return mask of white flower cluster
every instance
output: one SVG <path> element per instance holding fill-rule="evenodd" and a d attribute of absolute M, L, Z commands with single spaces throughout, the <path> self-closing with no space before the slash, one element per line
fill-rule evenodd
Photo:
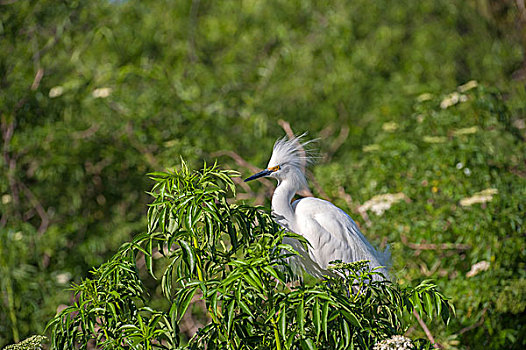
<path fill-rule="evenodd" d="M 462 102 L 466 102 L 468 100 L 468 96 L 461 93 L 465 92 L 474 88 L 478 86 L 478 84 L 476 81 L 472 80 L 458 87 L 458 92 L 454 92 L 448 95 L 441 101 L 440 106 L 442 109 L 446 109 L 452 106 Z"/>
<path fill-rule="evenodd" d="M 441 109 L 446 109 L 461 102 L 466 102 L 468 99 L 467 95 L 461 94 L 457 92 L 453 92 L 445 97 L 440 104 Z"/>
<path fill-rule="evenodd" d="M 105 98 L 107 97 L 112 93 L 112 89 L 108 87 L 103 87 L 105 88 L 100 88 L 96 89 L 92 92 L 92 96 L 95 98 Z"/>
<path fill-rule="evenodd" d="M 485 260 L 478 262 L 472 266 L 470 270 L 466 275 L 467 278 L 472 277 L 476 275 L 480 272 L 488 270 L 490 267 L 490 263 L 487 261 L 483 261 Z"/>
<path fill-rule="evenodd" d="M 492 200 L 494 195 L 498 194 L 498 190 L 494 188 L 489 188 L 482 191 L 476 193 L 472 196 L 467 198 L 464 198 L 460 200 L 460 205 L 464 207 L 479 203 L 484 203 L 488 202 Z"/>
<path fill-rule="evenodd" d="M 411 339 L 405 337 L 400 335 L 396 335 L 375 344 L 373 350 L 411 350 L 416 349 Z"/>
<path fill-rule="evenodd" d="M 388 194 L 377 195 L 373 197 L 369 200 L 364 203 L 359 209 L 360 212 L 365 212 L 369 210 L 373 211 L 376 215 L 381 216 L 386 210 L 390 209 L 392 205 L 404 200 L 409 203 L 410 199 L 403 193 L 401 191 L 400 193 Z"/>
<path fill-rule="evenodd" d="M 41 343 L 47 340 L 48 339 L 44 336 L 39 335 L 35 335 L 16 344 L 10 345 L 4 348 L 3 350 L 41 350 L 42 348 Z"/>

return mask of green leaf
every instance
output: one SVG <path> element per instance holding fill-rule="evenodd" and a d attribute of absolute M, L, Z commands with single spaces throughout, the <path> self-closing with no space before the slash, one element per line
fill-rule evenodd
<path fill-rule="evenodd" d="M 441 315 L 442 305 L 442 299 L 440 294 L 438 293 L 435 294 L 435 299 L 436 311 L 437 315 Z"/>
<path fill-rule="evenodd" d="M 412 300 L 414 307 L 415 311 L 417 311 L 421 317 L 423 312 L 421 302 L 419 293 L 415 292 L 413 295 Z"/>
<path fill-rule="evenodd" d="M 450 316 L 449 309 L 448 305 L 444 305 L 444 308 L 443 306 L 441 315 L 443 322 L 446 322 L 444 323 L 449 324 Z"/>
<path fill-rule="evenodd" d="M 351 332 L 348 323 L 344 320 L 342 320 L 343 333 L 345 341 L 345 348 L 348 348 L 350 343 L 351 336 Z"/>
<path fill-rule="evenodd" d="M 305 332 L 305 328 L 304 330 L 305 322 L 304 304 L 304 300 L 302 298 L 301 301 L 297 307 L 297 309 L 296 320 L 299 332 L 302 336 Z"/>
<path fill-rule="evenodd" d="M 158 181 L 160 179 L 164 179 L 168 177 L 169 175 L 168 173 L 162 172 L 149 172 L 151 173 L 147 173 L 147 177 L 148 176 L 154 180 Z"/>
<path fill-rule="evenodd" d="M 118 318 L 117 313 L 115 307 L 116 306 L 112 303 L 108 303 L 106 304 L 107 308 L 109 308 L 112 315 L 116 320 Z"/>
<path fill-rule="evenodd" d="M 275 269 L 270 266 L 264 266 L 263 269 L 265 271 L 268 273 L 277 280 L 283 283 L 285 282 L 281 280 L 279 275 L 278 274 Z"/>
<path fill-rule="evenodd" d="M 244 312 L 250 316 L 253 317 L 253 313 L 252 312 L 246 303 L 242 300 L 240 300 L 239 303 L 240 307 L 243 311 Z"/>
<path fill-rule="evenodd" d="M 157 279 L 155 275 L 154 276 L 153 265 L 153 246 L 151 236 L 146 246 L 147 254 L 146 253 L 144 257 L 145 259 L 145 264 L 150 275 L 155 279 Z"/>
<path fill-rule="evenodd" d="M 314 342 L 309 338 L 305 338 L 307 339 L 301 339 L 300 342 L 301 346 L 303 350 L 316 350 L 317 348 Z"/>
<path fill-rule="evenodd" d="M 319 339 L 319 337 L 321 332 L 320 307 L 318 298 L 316 298 L 314 305 L 313 311 L 312 312 L 313 322 L 316 332 L 316 343 Z"/>
<path fill-rule="evenodd" d="M 249 272 L 251 270 L 245 270 L 246 273 L 242 274 L 242 275 L 246 282 L 256 289 L 256 290 L 261 291 L 262 287 L 261 281 L 257 281 L 254 279 L 255 275 L 254 274 Z"/>
<path fill-rule="evenodd" d="M 433 302 L 431 298 L 430 292 L 426 292 L 424 295 L 424 300 L 425 304 L 426 312 L 429 318 L 433 317 L 432 316 L 433 306 Z"/>
<path fill-rule="evenodd" d="M 236 301 L 239 303 L 239 302 L 242 298 L 241 294 L 242 288 L 242 283 L 238 282 L 236 287 L 235 294 Z"/>
<path fill-rule="evenodd" d="M 255 269 L 248 269 L 244 272 L 246 272 L 254 282 L 256 284 L 256 288 L 261 291 L 264 289 L 263 284 L 260 277 Z"/>
<path fill-rule="evenodd" d="M 328 319 L 329 305 L 330 305 L 329 301 L 328 301 L 324 303 L 322 309 L 322 316 L 321 320 L 323 331 L 325 336 L 325 340 L 328 340 Z"/>
<path fill-rule="evenodd" d="M 290 333 L 287 338 L 285 344 L 285 349 L 289 349 L 291 348 L 293 343 L 295 339 L 298 334 L 298 332 L 290 332 Z"/>
<path fill-rule="evenodd" d="M 183 248 L 183 259 L 186 263 L 191 273 L 194 273 L 195 267 L 195 260 L 196 262 L 194 250 L 188 242 L 184 240 L 180 240 L 178 241 L 179 245 Z"/>
<path fill-rule="evenodd" d="M 286 311 L 285 306 L 284 304 L 280 311 L 279 321 L 278 325 L 280 334 L 283 339 L 286 340 L 286 333 L 287 329 L 286 320 Z"/>
<path fill-rule="evenodd" d="M 362 328 L 361 324 L 356 316 L 353 312 L 345 310 L 341 310 L 341 312 L 348 321 L 352 323 L 351 324 L 357 327 Z"/>
<path fill-rule="evenodd" d="M 228 317 L 227 330 L 227 334 L 230 336 L 232 326 L 234 318 L 234 315 L 235 299 L 232 299 L 229 304 L 228 307 Z"/>
<path fill-rule="evenodd" d="M 234 270 L 229 274 L 227 278 L 224 279 L 221 283 L 225 288 L 229 288 L 231 284 L 235 283 L 235 282 L 239 281 L 239 276 L 240 278 L 241 272 L 238 270 Z M 241 284 L 238 283 L 238 288 L 241 288 Z"/>
<path fill-rule="evenodd" d="M 197 290 L 197 286 L 193 288 L 184 292 L 180 302 L 178 304 L 178 320 L 180 321 L 186 312 Z"/>

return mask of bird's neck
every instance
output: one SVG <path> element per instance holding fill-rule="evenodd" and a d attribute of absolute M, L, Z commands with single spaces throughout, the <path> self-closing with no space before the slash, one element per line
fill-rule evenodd
<path fill-rule="evenodd" d="M 273 215 L 276 221 L 283 226 L 284 226 L 291 230 L 294 230 L 295 221 L 295 217 L 293 207 L 292 209 L 291 201 L 297 190 L 296 186 L 293 185 L 292 182 L 286 180 L 280 183 L 275 190 L 272 199 L 272 209 Z"/>

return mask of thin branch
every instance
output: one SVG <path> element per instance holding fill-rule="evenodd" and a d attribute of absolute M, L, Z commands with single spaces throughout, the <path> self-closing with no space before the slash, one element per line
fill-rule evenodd
<path fill-rule="evenodd" d="M 3 114 L 2 116 L 1 123 L 2 136 L 4 140 L 3 150 L 4 158 L 9 155 L 7 154 L 8 146 L 14 133 L 14 121 L 10 122 L 12 123 L 7 123 L 6 118 Z"/>
<path fill-rule="evenodd" d="M 211 153 L 210 156 L 213 157 L 227 156 L 231 158 L 239 165 L 243 167 L 247 168 L 252 172 L 256 172 L 260 171 L 260 169 L 243 159 L 240 155 L 233 151 L 216 151 L 218 152 Z"/>
<path fill-rule="evenodd" d="M 525 1 L 523 0 L 515 0 L 516 5 L 519 11 L 519 20 L 524 23 L 526 23 L 526 8 Z"/>
<path fill-rule="evenodd" d="M 234 177 L 233 179 L 232 177 L 233 182 L 238 185 L 242 188 L 247 192 L 252 192 L 250 186 L 245 182 L 244 182 L 242 178 L 238 177 Z"/>
<path fill-rule="evenodd" d="M 246 194 L 238 193 L 237 198 L 240 199 L 246 199 L 253 198 L 253 205 L 260 205 L 264 204 L 265 200 L 265 194 L 272 194 L 274 190 L 274 186 L 271 181 L 264 178 L 259 179 L 264 186 L 265 190 L 254 193 L 248 185 L 242 179 L 243 178 L 233 178 L 233 180 L 236 184 L 240 185 L 246 192 Z M 218 151 L 211 154 L 209 154 L 213 157 L 227 156 L 231 158 L 241 167 L 248 168 L 251 172 L 255 173 L 261 170 L 245 160 L 238 154 L 232 151 Z"/>
<path fill-rule="evenodd" d="M 329 151 L 330 157 L 343 145 L 347 138 L 349 134 L 350 129 L 346 122 L 347 118 L 347 112 L 343 104 L 339 104 L 339 125 L 341 125 L 339 134 L 332 144 Z"/>
<path fill-rule="evenodd" d="M 34 208 L 30 208 L 30 209 L 26 211 L 23 215 L 23 221 L 27 222 L 28 221 L 32 218 L 34 217 L 36 212 Z"/>
<path fill-rule="evenodd" d="M 346 202 L 347 206 L 351 209 L 355 208 L 355 206 L 353 202 L 352 196 L 346 193 L 344 188 L 342 187 L 344 186 L 338 186 L 338 196 Z"/>
<path fill-rule="evenodd" d="M 431 276 L 437 271 L 441 264 L 441 260 L 437 260 L 437 261 L 429 270 L 428 265 L 421 261 L 419 265 L 421 273 L 428 277 Z"/>
<path fill-rule="evenodd" d="M 416 325 L 411 325 L 413 326 L 410 326 L 406 332 L 405 331 L 404 336 L 409 337 L 413 332 L 416 328 Z"/>
<path fill-rule="evenodd" d="M 308 178 L 311 182 L 314 188 L 321 198 L 330 201 L 331 198 L 328 195 L 323 189 L 312 173 L 313 172 L 308 171 L 306 172 Z M 306 196 L 313 196 L 312 192 L 309 191 Z"/>
<path fill-rule="evenodd" d="M 1 2 L 0 0 L 0 5 L 8 5 L 13 4 L 19 1 L 20 0 L 2 0 Z"/>
<path fill-rule="evenodd" d="M 41 80 L 44 75 L 44 70 L 43 68 L 39 68 L 34 78 L 33 82 L 31 86 L 31 90 L 33 91 L 37 90 L 40 84 Z"/>
<path fill-rule="evenodd" d="M 16 165 L 16 158 L 10 156 L 8 149 L 9 149 L 9 144 L 14 133 L 14 121 L 8 124 L 7 123 L 4 116 L 2 116 L 1 125 L 2 135 L 4 140 L 3 147 L 3 155 L 5 163 L 8 166 L 7 175 L 10 186 L 13 201 L 15 208 L 18 207 L 19 201 L 19 188 L 22 189 L 29 200 L 40 217 L 41 223 L 37 231 L 39 235 L 43 234 L 47 229 L 50 221 L 46 211 L 40 202 L 28 187 L 22 181 L 17 181 L 15 177 Z M 2 215 L 1 223 L 3 227 L 7 222 L 7 217 Z"/>
<path fill-rule="evenodd" d="M 330 123 L 332 124 L 329 124 L 318 133 L 319 138 L 323 139 L 327 139 L 331 137 L 334 132 L 334 124 Z"/>
<path fill-rule="evenodd" d="M 111 164 L 113 160 L 112 158 L 105 158 L 95 164 L 90 163 L 92 162 L 86 161 L 84 165 L 87 173 L 93 175 L 100 175 L 104 168 Z"/>
<path fill-rule="evenodd" d="M 153 154 L 149 149 L 136 139 L 134 132 L 133 127 L 131 123 L 128 123 L 126 126 L 125 131 L 132 146 L 142 154 L 143 154 L 148 164 L 153 168 L 158 168 L 159 166 L 158 162 L 154 155 Z"/>
<path fill-rule="evenodd" d="M 245 182 L 243 180 L 241 177 L 234 177 L 232 179 L 235 184 L 240 186 L 244 191 L 245 189 L 245 193 L 237 193 L 236 198 L 239 200 L 245 200 L 252 199 L 254 205 L 259 206 L 259 205 L 263 205 L 265 201 L 265 195 L 266 191 L 260 191 L 256 193 L 252 191 L 250 186 Z"/>
<path fill-rule="evenodd" d="M 100 128 L 100 124 L 96 123 L 95 123 L 92 125 L 87 129 L 80 131 L 72 133 L 72 137 L 75 139 L 83 139 L 88 138 L 95 134 Z"/>
<path fill-rule="evenodd" d="M 39 236 L 43 234 L 47 229 L 49 225 L 50 221 L 46 211 L 40 202 L 28 187 L 22 182 L 17 182 L 22 189 L 28 198 L 38 214 L 41 220 L 41 223 L 39 227 L 37 232 Z"/>
<path fill-rule="evenodd" d="M 341 103 L 339 106 L 339 116 L 338 125 L 336 129 L 339 129 L 339 133 L 335 140 L 332 143 L 326 155 L 325 153 L 324 160 L 326 161 L 330 160 L 334 154 L 345 142 L 348 137 L 350 130 L 349 126 L 347 125 L 346 120 L 348 119 L 346 110 Z M 321 131 L 325 135 L 324 138 L 329 138 L 334 133 L 334 129 L 331 125 Z"/>
<path fill-rule="evenodd" d="M 401 239 L 402 243 L 412 249 L 419 250 L 460 250 L 460 251 L 464 250 L 468 250 L 472 248 L 472 246 L 468 244 L 444 243 L 439 244 L 429 243 L 424 243 L 420 244 L 414 243 L 409 243 L 407 237 L 401 234 Z"/>
<path fill-rule="evenodd" d="M 287 135 L 289 139 L 291 139 L 295 137 L 294 133 L 290 125 L 290 123 L 281 119 L 277 121 L 279 122 L 278 123 L 283 129 Z"/>
<path fill-rule="evenodd" d="M 346 125 L 342 125 L 340 132 L 336 139 L 332 143 L 330 151 L 331 155 L 333 154 L 343 145 L 347 138 L 349 134 L 350 128 Z"/>
<path fill-rule="evenodd" d="M 2 228 L 6 226 L 7 222 L 7 214 L 4 212 L 1 217 L 0 220 L 0 228 Z"/>
<path fill-rule="evenodd" d="M 459 334 L 463 334 L 476 328 L 481 326 L 484 323 L 485 319 L 485 314 L 489 308 L 485 307 L 482 312 L 481 317 L 477 322 L 469 326 L 464 328 L 459 331 Z"/>
<path fill-rule="evenodd" d="M 260 168 L 257 167 L 251 164 L 242 158 L 240 155 L 233 151 L 216 151 L 218 152 L 211 153 L 210 156 L 213 157 L 227 156 L 231 158 L 240 166 L 249 169 L 251 172 L 255 173 L 260 171 Z M 267 189 L 271 189 L 271 191 L 274 187 L 274 186 L 271 181 L 267 180 L 268 179 L 261 178 L 260 181 Z"/>
<path fill-rule="evenodd" d="M 433 348 L 437 349 L 442 348 L 435 340 L 433 336 L 428 328 L 424 322 L 420 317 L 416 311 L 416 310 L 413 309 L 413 314 L 416 318 L 418 322 L 424 331 L 427 337 L 432 344 Z"/>
<path fill-rule="evenodd" d="M 43 55 L 52 48 L 58 43 L 61 37 L 66 31 L 66 30 L 69 25 L 66 24 L 61 30 L 57 30 L 57 28 L 55 27 L 53 39 L 52 41 L 48 41 L 44 46 L 44 47 L 40 49 L 36 48 L 35 52 L 33 55 L 33 61 L 38 63 Z M 34 30 L 31 32 L 34 33 Z"/>
<path fill-rule="evenodd" d="M 367 212 L 359 209 L 358 211 L 362 218 L 364 220 L 367 227 L 371 227 L 372 226 L 372 222 L 369 217 Z"/>
<path fill-rule="evenodd" d="M 3 153 L 4 163 L 7 167 L 7 176 L 10 188 L 13 201 L 15 208 L 18 207 L 19 201 L 19 193 L 18 189 L 14 175 L 16 167 L 16 158 L 11 157 L 9 153 L 9 144 L 12 138 L 14 131 L 15 125 L 13 120 L 8 124 L 4 115 L 2 115 L 1 122 L 1 128 L 3 140 L 4 140 L 2 152 Z"/>

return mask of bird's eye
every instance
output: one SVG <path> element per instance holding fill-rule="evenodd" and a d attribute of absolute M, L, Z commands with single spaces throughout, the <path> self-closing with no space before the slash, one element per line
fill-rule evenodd
<path fill-rule="evenodd" d="M 267 169 L 269 170 L 273 172 L 274 172 L 280 169 L 280 166 L 279 165 L 275 166 Z"/>

